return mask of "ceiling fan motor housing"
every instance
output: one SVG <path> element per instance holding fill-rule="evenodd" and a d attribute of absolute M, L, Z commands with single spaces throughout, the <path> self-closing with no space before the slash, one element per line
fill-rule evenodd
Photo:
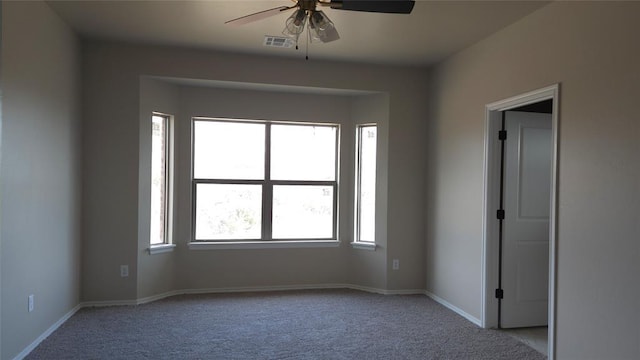
<path fill-rule="evenodd" d="M 309 12 L 315 11 L 317 2 L 316 0 L 298 0 L 297 5 L 298 3 L 299 8 L 306 11 L 311 11 Z"/>
<path fill-rule="evenodd" d="M 329 4 L 331 8 L 345 10 L 369 12 L 390 13 L 407 14 L 411 13 L 416 2 L 412 0 L 331 0 Z"/>

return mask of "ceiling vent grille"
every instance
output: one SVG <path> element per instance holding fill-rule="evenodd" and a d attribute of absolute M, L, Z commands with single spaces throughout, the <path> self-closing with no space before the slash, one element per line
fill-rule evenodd
<path fill-rule="evenodd" d="M 264 41 L 264 45 L 269 47 L 284 48 L 290 48 L 294 46 L 294 40 L 290 38 L 286 37 L 272 36 L 266 35 Z"/>

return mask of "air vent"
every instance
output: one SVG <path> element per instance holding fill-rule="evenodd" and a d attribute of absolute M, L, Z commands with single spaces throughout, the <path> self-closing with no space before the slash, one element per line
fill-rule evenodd
<path fill-rule="evenodd" d="M 264 41 L 264 45 L 269 47 L 284 48 L 289 48 L 293 47 L 295 43 L 293 39 L 285 37 L 274 36 L 270 36 L 266 35 Z"/>

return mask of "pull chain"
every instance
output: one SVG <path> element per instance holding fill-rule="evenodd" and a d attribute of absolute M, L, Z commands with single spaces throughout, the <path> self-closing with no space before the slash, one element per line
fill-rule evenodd
<path fill-rule="evenodd" d="M 309 39 L 311 35 L 309 29 L 307 29 L 308 35 L 306 38 L 306 54 L 305 58 L 308 62 L 309 58 L 308 54 L 309 50 Z"/>

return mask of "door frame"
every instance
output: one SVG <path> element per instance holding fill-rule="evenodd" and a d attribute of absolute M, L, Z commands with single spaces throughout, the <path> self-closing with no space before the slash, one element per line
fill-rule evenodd
<path fill-rule="evenodd" d="M 552 157 L 549 229 L 549 287 L 548 336 L 548 359 L 553 360 L 555 356 L 555 337 L 556 302 L 557 234 L 557 214 L 558 150 L 558 118 L 560 84 L 555 84 L 550 86 L 491 103 L 485 106 L 484 162 L 483 227 L 482 266 L 482 296 L 481 323 L 483 328 L 496 328 L 498 324 L 498 301 L 495 297 L 498 281 L 498 229 L 499 223 L 496 216 L 496 212 L 499 208 L 500 176 L 500 143 L 498 139 L 498 132 L 501 127 L 501 112 L 522 106 L 550 99 L 553 101 L 552 120 Z"/>

